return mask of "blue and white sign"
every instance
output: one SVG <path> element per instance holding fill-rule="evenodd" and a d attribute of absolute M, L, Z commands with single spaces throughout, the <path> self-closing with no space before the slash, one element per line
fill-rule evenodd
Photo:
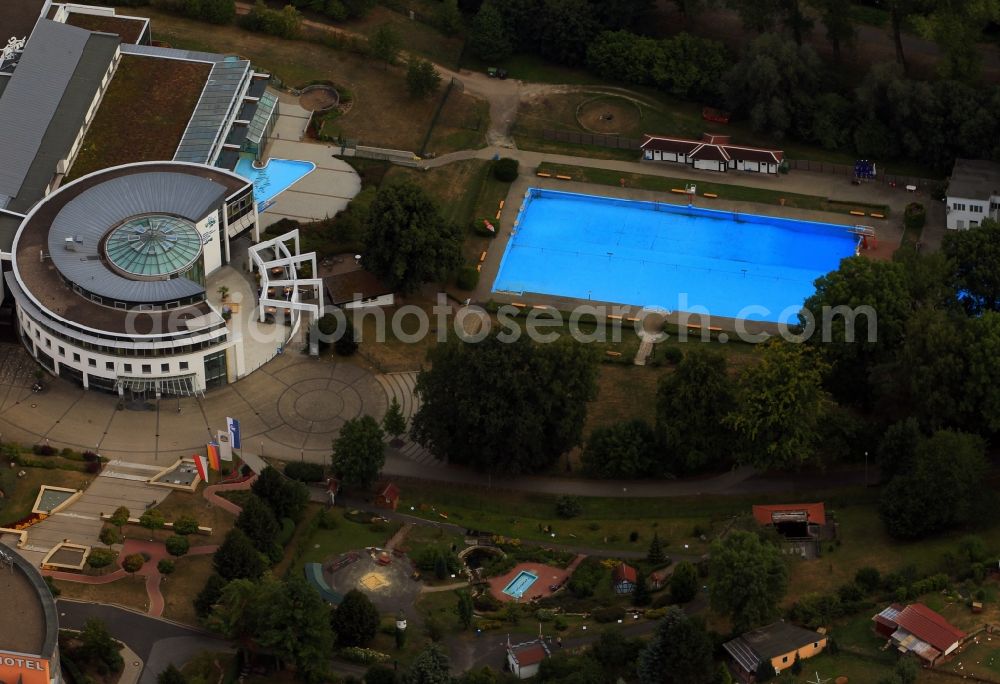
<path fill-rule="evenodd" d="M 241 449 L 241 440 L 240 423 L 238 419 L 227 417 L 227 424 L 230 435 L 230 440 L 231 448 L 236 449 Z"/>

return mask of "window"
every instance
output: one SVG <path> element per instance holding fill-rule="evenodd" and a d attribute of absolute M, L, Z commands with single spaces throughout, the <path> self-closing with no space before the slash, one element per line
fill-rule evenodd
<path fill-rule="evenodd" d="M 179 361 L 179 366 L 180 370 L 188 370 L 189 368 L 189 363 L 186 361 L 181 361 L 180 363 Z"/>
<path fill-rule="evenodd" d="M 124 372 L 129 373 L 133 372 L 132 371 L 132 364 L 128 363 L 124 364 Z"/>
<path fill-rule="evenodd" d="M 142 364 L 142 372 L 147 374 L 151 373 L 151 364 Z"/>
<path fill-rule="evenodd" d="M 162 363 L 161 366 L 161 372 L 169 372 L 170 368 L 169 367 L 169 363 Z"/>
<path fill-rule="evenodd" d="M 88 363 L 89 367 L 96 367 L 96 360 L 93 358 L 88 358 Z"/>
<path fill-rule="evenodd" d="M 112 362 L 106 362 L 105 366 L 107 371 L 114 371 L 114 363 Z"/>
<path fill-rule="evenodd" d="M 51 348 L 51 339 L 47 338 L 45 341 L 45 345 L 47 348 Z"/>
<path fill-rule="evenodd" d="M 787 655 L 782 657 L 782 663 L 786 663 L 788 661 L 788 657 Z"/>
<path fill-rule="evenodd" d="M 73 353 L 73 361 L 76 362 L 80 362 L 81 358 L 79 353 Z"/>
<path fill-rule="evenodd" d="M 973 213 L 983 213 L 983 207 L 980 205 L 974 204 L 970 204 L 969 207 L 969 211 Z"/>
<path fill-rule="evenodd" d="M 966 207 L 965 203 L 953 202 L 952 207 L 954 210 L 959 211 L 965 211 Z"/>
<path fill-rule="evenodd" d="M 818 642 L 814 642 L 813 645 L 814 648 L 818 648 Z"/>

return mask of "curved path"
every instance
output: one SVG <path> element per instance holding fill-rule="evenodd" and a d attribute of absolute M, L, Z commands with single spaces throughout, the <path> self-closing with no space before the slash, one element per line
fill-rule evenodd
<path fill-rule="evenodd" d="M 119 555 L 119 561 L 134 553 L 142 553 L 149 556 L 149 559 L 135 575 L 144 577 L 148 603 L 147 614 L 154 617 L 162 617 L 164 601 L 160 586 L 163 576 L 156 565 L 161 559 L 170 558 L 163 543 L 131 539 L 127 539 Z M 42 570 L 43 574 L 58 580 L 91 585 L 102 585 L 129 578 L 129 574 L 119 565 L 118 569 L 108 574 L 95 576 L 58 571 Z M 186 556 L 204 555 L 213 554 L 217 549 L 218 545 L 191 546 Z"/>
<path fill-rule="evenodd" d="M 239 515 L 243 509 L 231 501 L 217 494 L 217 492 L 224 491 L 238 491 L 249 490 L 256 479 L 256 475 L 251 477 L 237 482 L 210 485 L 203 490 L 203 497 L 212 504 L 234 515 Z"/>

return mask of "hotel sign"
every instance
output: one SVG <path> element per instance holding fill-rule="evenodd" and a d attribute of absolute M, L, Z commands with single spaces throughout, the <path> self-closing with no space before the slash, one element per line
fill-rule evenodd
<path fill-rule="evenodd" d="M 49 665 L 48 660 L 17 654 L 0 652 L 0 684 L 50 684 Z"/>

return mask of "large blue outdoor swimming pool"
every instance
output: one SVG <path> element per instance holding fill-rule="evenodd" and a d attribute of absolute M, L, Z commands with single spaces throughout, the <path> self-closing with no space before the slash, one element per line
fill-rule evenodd
<path fill-rule="evenodd" d="M 522 570 L 508 583 L 502 591 L 513 598 L 520 599 L 529 588 L 538 580 L 538 576 L 530 572 Z"/>
<path fill-rule="evenodd" d="M 316 165 L 312 162 L 271 158 L 263 168 L 254 168 L 252 159 L 247 157 L 241 157 L 235 169 L 236 173 L 253 182 L 254 186 L 254 196 L 261 210 L 268 202 L 315 169 Z"/>
<path fill-rule="evenodd" d="M 493 292 L 548 294 L 572 298 L 704 313 L 714 316 L 747 318 L 766 321 L 795 320 L 795 312 L 814 291 L 814 280 L 838 267 L 841 259 L 855 254 L 859 239 L 847 226 L 744 214 L 654 202 L 634 201 L 530 188 L 526 196 L 493 285 Z"/>

